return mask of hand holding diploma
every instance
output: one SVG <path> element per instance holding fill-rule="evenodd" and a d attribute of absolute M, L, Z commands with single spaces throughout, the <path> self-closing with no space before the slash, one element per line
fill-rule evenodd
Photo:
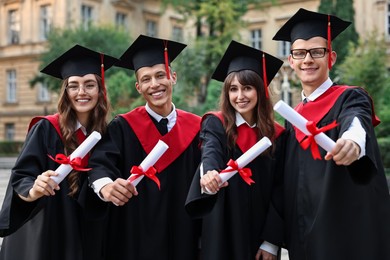
<path fill-rule="evenodd" d="M 101 136 L 99 132 L 94 131 L 89 135 L 69 157 L 67 157 L 63 154 L 57 154 L 55 158 L 48 156 L 56 162 L 62 164 L 54 171 L 59 174 L 56 176 L 49 177 L 54 180 L 58 185 L 73 169 L 79 171 L 87 171 L 91 169 L 82 167 L 81 161 L 84 156 L 92 149 L 101 138 Z"/>
<path fill-rule="evenodd" d="M 155 175 L 156 174 L 156 170 L 153 166 L 166 151 L 169 147 L 166 143 L 161 140 L 159 140 L 155 147 L 152 150 L 147 156 L 141 163 L 139 166 L 133 166 L 131 170 L 129 171 L 133 174 L 127 179 L 135 186 L 140 182 L 145 175 L 156 183 L 159 189 L 160 189 L 160 183 L 158 179 Z"/>
<path fill-rule="evenodd" d="M 238 172 L 245 182 L 249 185 L 255 182 L 251 179 L 252 173 L 250 168 L 243 168 L 252 161 L 262 153 L 269 147 L 273 144 L 271 142 L 268 137 L 264 137 L 260 140 L 248 150 L 243 154 L 235 161 L 231 160 L 227 163 L 228 167 L 223 170 L 218 174 L 222 181 L 222 184 L 226 182 Z M 205 189 L 206 193 L 211 194 L 216 194 L 210 191 L 206 186 Z M 202 188 L 202 194 L 204 191 Z M 200 170 L 203 171 L 203 169 Z"/>
<path fill-rule="evenodd" d="M 310 145 L 312 153 L 314 159 L 321 159 L 318 148 L 317 144 L 321 147 L 328 152 L 332 151 L 333 147 L 335 146 L 335 142 L 333 140 L 323 133 L 324 132 L 333 128 L 337 126 L 336 122 L 322 128 L 318 129 L 315 124 L 315 123 L 306 119 L 283 101 L 278 101 L 274 106 L 274 110 L 276 111 L 288 121 L 306 135 L 309 137 L 300 144 L 306 150 Z"/>

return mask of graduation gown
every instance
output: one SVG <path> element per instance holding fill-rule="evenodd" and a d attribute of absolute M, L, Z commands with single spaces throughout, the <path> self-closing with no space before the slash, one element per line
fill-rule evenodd
<path fill-rule="evenodd" d="M 215 195 L 200 194 L 200 175 L 199 168 L 194 177 L 186 202 L 186 210 L 195 218 L 202 217 L 203 221 L 202 228 L 201 253 L 203 260 L 227 259 L 254 260 L 259 247 L 264 240 L 277 245 L 282 244 L 283 234 L 282 229 L 283 225 L 280 213 L 272 206 L 273 194 L 276 190 L 276 183 L 281 182 L 276 173 L 279 167 L 283 169 L 281 162 L 278 158 L 283 154 L 282 143 L 282 135 L 273 144 L 277 147 L 274 154 L 260 155 L 245 167 L 251 169 L 254 182 L 250 187 L 238 173 L 231 178 L 227 187 L 223 188 Z M 235 160 L 249 148 L 241 148 L 236 144 L 233 150 L 228 148 L 226 131 L 220 118 L 214 115 L 206 115 L 203 121 L 200 136 L 202 144 L 202 160 L 204 175 L 209 170 L 224 170 L 230 158 Z M 249 139 L 248 134 L 242 139 Z M 279 134 L 282 129 L 278 128 Z M 238 139 L 242 138 L 239 133 Z M 280 192 L 279 198 L 283 196 Z"/>
<path fill-rule="evenodd" d="M 128 113 L 117 117 L 110 123 L 106 134 L 96 148 L 90 160 L 90 165 L 93 169 L 89 176 L 91 183 L 103 177 L 109 177 L 113 180 L 120 178 L 127 179 L 130 175 L 130 169 L 134 166 L 139 166 L 143 160 L 161 138 L 170 147 L 154 166 L 157 171 L 156 175 L 161 185 L 159 190 L 155 182 L 145 176 L 137 186 L 138 196 L 134 196 L 123 206 L 116 206 L 109 202 L 109 215 L 106 245 L 107 259 L 123 260 L 128 259 L 137 259 L 186 260 L 197 259 L 199 229 L 198 222 L 191 219 L 185 211 L 184 206 L 186 195 L 200 158 L 200 152 L 198 146 L 198 137 L 200 125 L 200 117 L 177 109 L 177 120 L 170 132 L 162 136 L 144 107 L 139 107 Z"/>
<path fill-rule="evenodd" d="M 0 215 L 0 235 L 4 237 L 0 254 L 0 259 L 21 260 L 25 259 L 34 260 L 48 260 L 57 259 L 62 260 L 101 259 L 99 250 L 100 242 L 94 233 L 88 232 L 100 226 L 99 221 L 95 220 L 87 221 L 81 207 L 75 198 L 79 198 L 85 201 L 88 197 L 95 201 L 96 197 L 91 188 L 86 187 L 87 182 L 85 173 L 81 173 L 80 184 L 81 182 L 80 192 L 73 198 L 69 196 L 69 186 L 66 179 L 60 183 L 60 188 L 54 196 L 45 196 L 33 202 L 24 202 L 17 194 L 21 194 L 26 197 L 37 176 L 48 169 L 55 170 L 59 165 L 49 158 L 48 155 L 54 156 L 64 152 L 63 142 L 53 124 L 44 119 L 33 125 L 27 136 L 21 152 L 13 168 Z"/>
<path fill-rule="evenodd" d="M 366 155 L 349 166 L 338 166 L 333 161 L 317 160 L 313 159 L 310 149 L 303 150 L 297 140 L 301 138 L 292 125 L 287 122 L 288 138 L 286 149 L 285 174 L 284 172 L 286 236 L 287 246 L 291 260 L 312 260 L 379 259 L 383 260 L 390 259 L 390 202 L 389 192 L 373 127 L 373 113 L 371 99 L 363 89 L 337 86 L 333 86 L 313 102 L 298 105 L 297 110 L 309 120 L 316 121 L 318 129 L 336 120 L 339 126 L 324 133 L 336 141 L 349 127 L 354 117 L 359 119 L 366 133 Z M 324 158 L 326 151 L 320 148 L 321 157 Z"/>

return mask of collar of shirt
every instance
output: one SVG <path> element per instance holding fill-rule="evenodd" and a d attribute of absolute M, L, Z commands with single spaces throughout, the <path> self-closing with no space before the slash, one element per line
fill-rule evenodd
<path fill-rule="evenodd" d="M 325 82 L 320 85 L 312 94 L 307 97 L 304 94 L 302 90 L 301 94 L 302 102 L 305 98 L 309 101 L 313 101 L 319 97 L 330 88 L 333 84 L 332 80 L 329 77 Z"/>
<path fill-rule="evenodd" d="M 172 129 L 175 124 L 177 119 L 177 115 L 175 105 L 172 103 L 173 108 L 171 112 L 166 118 L 168 119 L 168 123 L 167 128 L 168 128 L 168 132 Z M 145 108 L 148 114 L 150 114 L 158 123 L 163 117 L 152 110 L 146 102 Z"/>
<path fill-rule="evenodd" d="M 87 135 L 87 132 L 85 127 L 81 125 L 81 124 L 78 120 L 76 123 L 75 133 L 78 129 L 82 128 L 81 129 L 81 131 L 85 134 L 83 135 Z"/>
<path fill-rule="evenodd" d="M 253 128 L 256 127 L 256 123 L 253 125 L 252 126 L 248 124 L 245 120 L 241 115 L 241 114 L 236 111 L 236 126 L 238 127 L 243 124 L 246 123 L 249 127 Z"/>

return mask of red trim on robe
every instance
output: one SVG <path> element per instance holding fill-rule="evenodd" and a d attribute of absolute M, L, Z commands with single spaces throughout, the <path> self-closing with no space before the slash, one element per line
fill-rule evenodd
<path fill-rule="evenodd" d="M 33 118 L 30 123 L 28 129 L 29 132 L 33 126 L 39 121 L 42 119 L 47 119 L 53 126 L 56 130 L 61 139 L 62 139 L 62 134 L 60 129 L 59 120 L 59 115 L 57 112 L 56 114 L 44 116 L 38 116 Z"/>
<path fill-rule="evenodd" d="M 119 115 L 125 119 L 136 135 L 146 153 L 149 154 L 160 139 L 166 143 L 169 147 L 167 151 L 163 155 L 156 163 L 154 166 L 158 172 L 161 172 L 179 157 L 189 146 L 199 132 L 201 119 L 200 117 L 182 110 L 176 109 L 177 115 L 176 123 L 172 129 L 162 137 L 161 135 L 144 107 L 139 107 L 127 113 Z"/>
<path fill-rule="evenodd" d="M 301 101 L 295 108 L 295 110 L 308 120 L 317 123 L 319 122 L 326 116 L 340 96 L 345 90 L 352 88 L 358 88 L 354 86 L 340 85 L 336 85 L 331 87 L 319 97 L 315 101 L 304 104 Z M 306 135 L 294 126 L 295 131 L 296 135 L 296 138 L 300 144 L 306 136 Z M 373 106 L 371 102 L 373 111 L 372 122 L 374 126 L 378 125 L 380 121 L 378 117 L 375 114 Z"/>
<path fill-rule="evenodd" d="M 243 125 L 238 126 L 237 131 L 238 135 L 236 141 L 237 145 L 244 154 L 247 150 L 248 150 L 260 140 L 257 136 L 256 132 L 254 128 L 250 128 L 246 123 L 245 126 Z M 212 111 L 207 113 L 202 117 L 202 121 L 209 115 L 213 115 L 217 117 L 221 120 L 222 123 L 224 123 L 224 119 L 221 111 Z M 274 122 L 275 131 L 275 135 L 274 138 L 277 139 L 285 129 L 285 128 L 276 122 Z"/>

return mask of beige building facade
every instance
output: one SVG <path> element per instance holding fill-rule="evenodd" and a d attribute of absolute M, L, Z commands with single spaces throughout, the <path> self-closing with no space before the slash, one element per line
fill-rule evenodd
<path fill-rule="evenodd" d="M 154 0 L 5 0 L 0 0 L 0 141 L 24 141 L 28 124 L 33 116 L 54 113 L 56 109 L 57 93 L 49 92 L 45 86 L 37 84 L 32 88 L 29 83 L 39 72 L 39 64 L 36 59 L 46 50 L 45 44 L 48 32 L 53 28 L 66 28 L 82 25 L 88 28 L 89 23 L 98 24 L 108 24 L 126 27 L 134 39 L 141 33 L 147 35 L 185 41 L 186 38 L 195 34 L 195 29 L 190 22 L 185 22 L 183 17 L 171 8 L 161 9 L 161 1 Z M 278 28 L 301 7 L 311 10 L 318 10 L 319 0 L 279 0 L 276 5 L 266 5 L 260 10 L 256 8 L 250 8 L 243 18 L 247 22 L 246 27 L 241 33 L 241 41 L 263 50 L 284 59 L 289 55 L 289 44 L 271 40 Z M 390 1 L 368 0 L 355 0 L 355 25 L 359 35 L 364 35 L 376 29 L 390 42 Z M 293 104 L 299 93 L 291 93 L 289 79 L 294 76 L 286 62 L 282 69 L 271 85 L 276 99 L 282 98 Z"/>

